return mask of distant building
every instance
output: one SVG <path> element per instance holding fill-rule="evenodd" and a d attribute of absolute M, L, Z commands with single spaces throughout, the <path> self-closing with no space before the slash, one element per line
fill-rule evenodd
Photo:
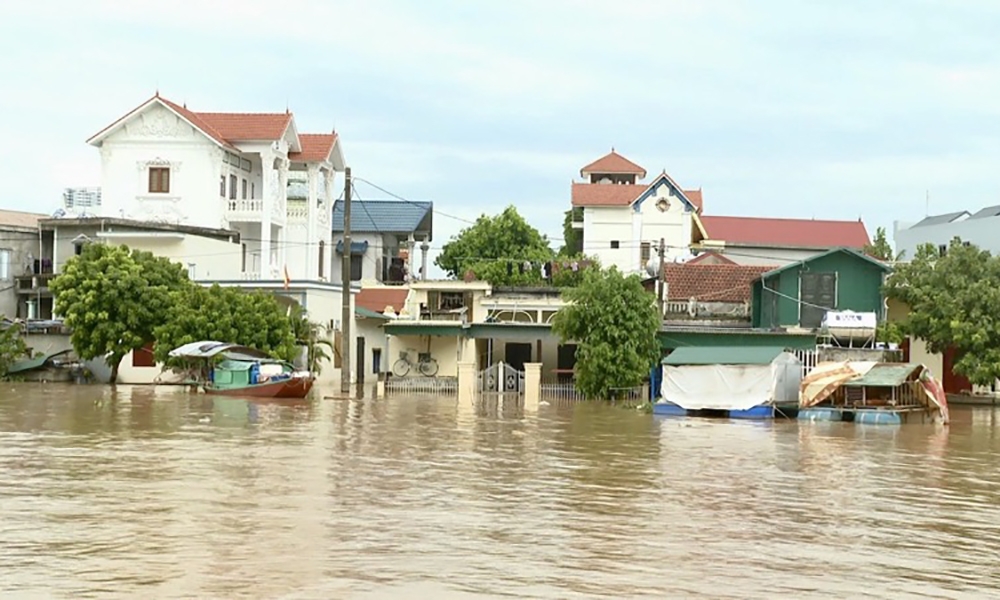
<path fill-rule="evenodd" d="M 49 318 L 44 315 L 46 309 L 51 317 L 51 298 L 47 304 L 31 292 L 32 280 L 36 273 L 40 273 L 46 265 L 39 258 L 39 235 L 38 224 L 40 219 L 44 219 L 48 215 L 14 211 L 0 210 L 0 315 L 9 319 L 32 319 Z"/>
<path fill-rule="evenodd" d="M 662 238 L 666 246 L 665 257 L 670 260 L 687 254 L 698 213 L 702 210 L 702 190 L 684 190 L 664 171 L 648 183 L 641 182 L 646 176 L 646 170 L 611 149 L 610 153 L 583 167 L 580 172 L 585 181 L 571 183 L 571 203 L 574 210 L 574 227 L 583 231 L 582 253 L 598 258 L 603 267 L 615 266 L 624 273 L 644 273 L 650 260 L 657 255 L 659 243 Z"/>
<path fill-rule="evenodd" d="M 749 265 L 787 265 L 836 248 L 848 248 L 860 251 L 870 242 L 865 225 L 860 219 L 849 221 L 700 215 L 699 221 L 702 227 L 695 232 L 693 249 L 697 252 L 712 252 L 725 257 L 738 264 Z"/>
<path fill-rule="evenodd" d="M 952 240 L 957 237 L 962 241 L 975 245 L 994 254 L 1000 254 L 1000 235 L 996 235 L 1000 228 L 1000 205 L 984 207 L 973 214 L 964 210 L 939 215 L 929 216 L 915 223 L 895 222 L 893 235 L 896 254 L 902 253 L 901 260 L 907 261 L 912 259 L 921 245 L 930 243 L 943 253 Z"/>
<path fill-rule="evenodd" d="M 353 199 L 351 218 L 351 281 L 361 281 L 367 283 L 401 284 L 407 281 L 422 279 L 421 268 L 426 267 L 429 244 L 432 240 L 433 218 L 433 202 L 385 200 L 363 200 Z M 342 272 L 344 223 L 343 202 L 339 200 L 333 206 L 332 225 L 334 252 L 331 276 L 333 281 L 340 281 Z"/>

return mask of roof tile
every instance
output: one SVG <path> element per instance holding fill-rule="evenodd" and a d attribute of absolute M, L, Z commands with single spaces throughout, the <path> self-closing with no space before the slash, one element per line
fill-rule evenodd
<path fill-rule="evenodd" d="M 299 134 L 302 151 L 298 152 L 289 153 L 289 160 L 297 162 L 322 162 L 328 159 L 338 138 L 336 133 L 329 134 Z"/>
<path fill-rule="evenodd" d="M 607 174 L 636 174 L 641 178 L 646 176 L 646 170 L 642 167 L 624 157 L 619 154 L 612 148 L 610 153 L 585 166 L 581 170 L 581 177 L 586 173 Z"/>
<path fill-rule="evenodd" d="M 649 188 L 647 184 L 628 184 L 572 183 L 572 205 L 581 207 L 620 206 L 628 206 Z"/>
<path fill-rule="evenodd" d="M 748 217 L 710 216 L 701 216 L 701 220 L 711 240 L 723 241 L 731 245 L 781 246 L 815 248 L 841 247 L 862 248 L 870 242 L 864 223 L 860 221 L 845 221 Z"/>
<path fill-rule="evenodd" d="M 224 113 L 192 112 L 199 118 L 217 132 L 227 141 L 232 142 L 236 141 L 277 140 L 283 136 L 292 118 L 291 113 Z"/>
<path fill-rule="evenodd" d="M 746 302 L 750 300 L 752 282 L 768 271 L 772 270 L 775 266 L 722 264 L 689 263 L 669 263 L 664 266 L 664 275 L 668 285 L 667 290 L 668 300 L 685 301 L 694 298 L 700 301 L 715 302 Z"/>
<path fill-rule="evenodd" d="M 364 200 L 352 199 L 351 228 L 352 232 L 378 233 L 408 233 L 420 231 L 421 224 L 433 209 L 433 202 L 422 202 L 387 200 Z M 333 204 L 332 232 L 343 232 L 343 201 L 339 200 Z M 426 234 L 431 235 L 430 226 L 428 226 Z"/>
<path fill-rule="evenodd" d="M 397 288 L 364 288 L 355 296 L 355 303 L 356 307 L 367 309 L 380 314 L 384 312 L 387 306 L 391 306 L 394 311 L 399 315 L 408 297 L 409 289 L 404 287 Z"/>

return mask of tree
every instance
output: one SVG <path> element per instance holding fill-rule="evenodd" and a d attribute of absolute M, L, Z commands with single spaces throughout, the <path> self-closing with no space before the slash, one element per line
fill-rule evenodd
<path fill-rule="evenodd" d="M 185 344 L 206 340 L 213 340 L 249 346 L 283 360 L 293 361 L 299 353 L 290 317 L 273 295 L 260 291 L 247 292 L 233 288 L 223 288 L 217 285 L 207 288 L 193 285 L 175 293 L 171 305 L 163 322 L 155 331 L 154 357 L 158 362 L 171 366 L 175 365 L 168 355 L 171 350 Z"/>
<path fill-rule="evenodd" d="M 1000 259 L 974 246 L 966 246 L 955 238 L 943 256 L 931 243 L 921 246 L 911 262 L 898 267 L 888 279 L 885 288 L 886 297 L 903 302 L 910 311 L 900 326 L 901 332 L 924 340 L 932 352 L 941 353 L 953 346 L 959 358 L 953 369 L 976 384 L 987 385 L 1000 375 Z"/>
<path fill-rule="evenodd" d="M 82 253 L 70 259 L 63 270 L 50 284 L 58 312 L 64 316 L 66 324 L 72 329 L 71 342 L 76 353 L 84 360 L 104 357 L 111 371 L 111 383 L 116 383 L 120 361 L 126 354 L 154 341 L 153 330 L 163 323 L 172 302 L 171 293 L 192 286 L 184 269 L 178 264 L 144 251 L 131 251 L 126 245 L 86 244 Z"/>
<path fill-rule="evenodd" d="M 309 320 L 305 311 L 299 306 L 294 306 L 290 317 L 294 336 L 297 344 L 306 348 L 307 352 L 307 370 L 319 374 L 324 363 L 332 359 L 327 349 L 333 350 L 333 345 L 328 339 L 324 339 L 325 328 L 320 324 Z"/>
<path fill-rule="evenodd" d="M 624 276 L 614 267 L 607 270 L 588 270 L 581 285 L 566 290 L 563 295 L 570 304 L 557 313 L 553 322 L 553 330 L 563 342 L 574 341 L 578 344 L 576 355 L 577 388 L 589 398 L 608 398 L 612 388 L 639 386 L 661 354 L 656 337 L 660 322 L 653 297 L 645 291 L 638 275 Z"/>
<path fill-rule="evenodd" d="M 895 257 L 892 248 L 887 239 L 886 232 L 883 227 L 878 227 L 871 243 L 865 246 L 864 252 L 873 257 L 885 261 L 893 261 Z"/>
<path fill-rule="evenodd" d="M 453 278 L 462 278 L 468 271 L 472 271 L 478 279 L 485 280 L 495 285 L 513 285 L 539 283 L 543 277 L 541 271 L 535 268 L 522 272 L 521 265 L 526 261 L 539 264 L 552 260 L 554 254 L 545 236 L 526 222 L 512 205 L 494 217 L 481 215 L 474 224 L 464 229 L 444 245 L 441 253 L 434 261 Z"/>
<path fill-rule="evenodd" d="M 582 230 L 573 227 L 574 222 L 582 222 L 583 207 L 574 207 L 564 213 L 563 232 L 563 245 L 557 254 L 561 257 L 571 257 L 583 253 L 583 239 Z"/>
<path fill-rule="evenodd" d="M 6 377 L 11 366 L 19 359 L 23 357 L 30 357 L 31 352 L 27 346 L 21 333 L 21 328 L 16 325 L 12 325 L 0 330 L 0 377 Z"/>

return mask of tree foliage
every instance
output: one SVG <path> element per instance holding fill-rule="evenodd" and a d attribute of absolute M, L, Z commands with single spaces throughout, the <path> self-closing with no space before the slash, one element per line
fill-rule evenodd
<path fill-rule="evenodd" d="M 318 374 L 322 369 L 324 363 L 330 361 L 332 357 L 327 350 L 333 351 L 333 345 L 325 336 L 325 329 L 323 325 L 309 320 L 305 310 L 299 306 L 295 306 L 290 317 L 293 334 L 297 344 L 306 348 L 307 369 Z"/>
<path fill-rule="evenodd" d="M 435 259 L 435 263 L 454 278 L 462 278 L 468 271 L 472 271 L 478 279 L 485 280 L 495 285 L 519 285 L 540 283 L 543 274 L 538 269 L 522 272 L 520 265 L 527 261 L 539 264 L 552 260 L 554 254 L 546 237 L 525 221 L 513 206 L 508 206 L 501 214 L 494 216 L 481 215 L 474 224 L 464 229 L 445 244 L 440 255 Z"/>
<path fill-rule="evenodd" d="M 556 314 L 553 323 L 553 330 L 564 342 L 575 341 L 578 345 L 576 356 L 576 384 L 578 389 L 589 398 L 608 398 L 612 388 L 634 387 L 641 384 L 661 354 L 656 337 L 660 322 L 653 297 L 645 291 L 638 276 L 624 276 L 614 267 L 607 270 L 587 270 L 581 285 L 564 291 L 564 298 L 571 303 Z"/>
<path fill-rule="evenodd" d="M 293 361 L 298 353 L 292 321 L 286 311 L 271 294 L 260 291 L 247 292 L 233 288 L 223 288 L 217 285 L 208 288 L 192 285 L 175 293 L 163 323 L 156 328 L 154 355 L 157 361 L 169 365 L 169 352 L 178 346 L 203 340 L 213 340 L 239 344 L 255 348 L 282 360 Z"/>
<path fill-rule="evenodd" d="M 864 249 L 865 253 L 871 256 L 884 261 L 890 261 L 894 260 L 894 255 L 892 247 L 887 239 L 885 228 L 879 226 L 870 244 L 866 245 Z"/>
<path fill-rule="evenodd" d="M 574 221 L 582 221 L 582 207 L 575 207 L 565 212 L 563 226 L 563 244 L 557 254 L 561 257 L 572 257 L 583 253 L 583 233 L 581 229 L 577 229 L 573 227 Z"/>
<path fill-rule="evenodd" d="M 30 351 L 25 342 L 20 327 L 15 324 L 0 330 L 0 378 L 6 377 L 11 366 L 21 358 L 25 358 L 30 356 Z"/>
<path fill-rule="evenodd" d="M 84 360 L 104 357 L 111 370 L 111 383 L 116 381 L 120 362 L 130 351 L 140 348 L 154 340 L 154 330 L 162 324 L 172 303 L 171 294 L 191 285 L 183 268 L 178 264 L 144 251 L 131 250 L 125 245 L 87 244 L 81 254 L 70 259 L 60 274 L 50 282 L 58 312 L 64 316 L 66 324 L 72 328 L 71 342 L 76 353 Z"/>
<path fill-rule="evenodd" d="M 921 245 L 912 261 L 897 268 L 887 281 L 885 292 L 888 298 L 900 301 L 909 308 L 909 313 L 900 326 L 902 332 L 924 340 L 932 352 L 941 353 L 954 346 L 959 357 L 953 369 L 976 384 L 989 384 L 1000 375 L 1000 259 L 974 246 L 966 246 L 957 239 L 952 241 L 944 256 L 931 244 Z"/>

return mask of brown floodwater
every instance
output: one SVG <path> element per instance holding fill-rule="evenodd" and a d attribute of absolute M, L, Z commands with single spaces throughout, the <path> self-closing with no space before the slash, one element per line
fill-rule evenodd
<path fill-rule="evenodd" d="M 294 405 L 263 404 L 144 388 L 3 384 L 0 393 L 0 598 L 670 598 L 694 596 L 716 598 L 989 598 L 1000 585 L 1000 426 L 994 409 L 952 409 L 952 426 L 864 426 L 840 423 L 767 423 L 666 419 L 594 403 L 545 406 L 532 416 L 486 406 L 459 406 L 453 399 L 315 400 Z"/>

